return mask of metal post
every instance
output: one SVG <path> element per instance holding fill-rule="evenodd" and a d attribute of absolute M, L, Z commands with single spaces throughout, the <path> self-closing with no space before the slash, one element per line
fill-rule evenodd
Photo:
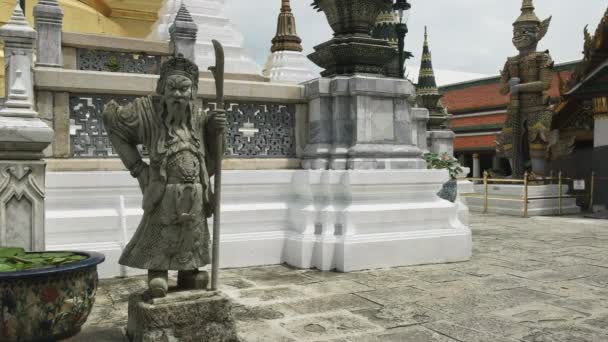
<path fill-rule="evenodd" d="M 484 171 L 483 177 L 484 191 L 484 214 L 487 214 L 488 212 L 488 175 L 487 171 Z"/>
<path fill-rule="evenodd" d="M 561 170 L 559 171 L 558 180 L 559 187 L 558 192 L 559 190 L 558 199 L 558 215 L 561 216 L 562 214 L 562 187 L 563 183 L 562 176 L 562 172 Z"/>
<path fill-rule="evenodd" d="M 528 218 L 528 211 L 529 207 L 528 202 L 529 195 L 528 182 L 529 175 L 528 172 L 525 172 L 524 177 L 524 213 L 523 217 L 526 218 Z"/>
<path fill-rule="evenodd" d="M 549 179 L 550 183 L 548 184 L 553 184 L 553 179 L 554 173 L 553 175 L 553 170 L 550 171 Z"/>
<path fill-rule="evenodd" d="M 595 176 L 595 172 L 593 170 L 591 174 L 590 195 L 590 200 L 589 202 L 590 210 L 593 214 L 594 196 Z"/>

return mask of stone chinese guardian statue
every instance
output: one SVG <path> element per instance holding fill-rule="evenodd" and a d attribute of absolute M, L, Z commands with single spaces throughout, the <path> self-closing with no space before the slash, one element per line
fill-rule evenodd
<path fill-rule="evenodd" d="M 143 194 L 143 217 L 135 234 L 120 258 L 120 264 L 130 267 L 148 270 L 149 295 L 154 298 L 166 297 L 168 289 L 168 270 L 178 270 L 178 289 L 183 290 L 206 289 L 209 277 L 207 273 L 198 269 L 210 264 L 210 235 L 206 219 L 213 214 L 214 202 L 210 181 L 217 159 L 217 140 L 227 125 L 224 111 L 214 111 L 207 115 L 195 105 L 194 100 L 198 90 L 199 70 L 197 65 L 180 56 L 169 60 L 162 65 L 160 78 L 156 90 L 157 95 L 139 98 L 129 105 L 122 107 L 112 100 L 106 107 L 103 114 L 104 122 L 113 146 L 133 177 L 137 178 Z M 144 162 L 137 145 L 143 145 L 149 154 L 149 163 Z"/>
<path fill-rule="evenodd" d="M 522 178 L 529 161 L 532 171 L 537 175 L 544 175 L 547 144 L 552 115 L 547 92 L 551 86 L 553 62 L 548 51 L 538 52 L 537 48 L 538 42 L 547 34 L 551 17 L 541 22 L 534 12 L 533 0 L 523 0 L 522 13 L 513 25 L 514 29 L 513 43 L 519 52 L 517 56 L 508 58 L 501 75 L 501 94 L 505 95 L 510 93 L 511 99 L 508 109 L 508 116 L 499 143 L 500 147 L 511 163 L 514 178 Z"/>

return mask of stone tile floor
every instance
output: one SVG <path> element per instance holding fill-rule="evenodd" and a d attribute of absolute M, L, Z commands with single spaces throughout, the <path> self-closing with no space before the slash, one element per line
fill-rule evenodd
<path fill-rule="evenodd" d="M 509 341 L 540 342 L 608 342 L 608 221 L 573 218 L 521 218 L 476 214 L 471 217 L 474 240 L 474 254 L 471 262 L 398 268 L 346 274 L 293 269 L 283 265 L 223 270 L 222 287 L 236 302 L 235 312 L 243 342 L 323 341 L 346 342 L 388 341 L 437 342 L 505 342 Z M 70 341 L 124 341 L 122 330 L 126 323 L 127 299 L 130 293 L 145 288 L 144 278 L 102 280 L 94 309 L 82 333 Z"/>

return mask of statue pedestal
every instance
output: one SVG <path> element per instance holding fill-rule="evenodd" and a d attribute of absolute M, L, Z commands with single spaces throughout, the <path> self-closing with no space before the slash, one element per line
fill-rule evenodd
<path fill-rule="evenodd" d="M 138 342 L 171 341 L 201 341 L 238 342 L 235 322 L 232 316 L 232 304 L 229 298 L 220 292 L 194 291 L 179 292 L 169 293 L 167 297 L 158 299 L 148 299 L 142 292 L 131 295 L 129 301 L 127 334 L 130 341 Z"/>
<path fill-rule="evenodd" d="M 518 184 L 489 184 L 488 189 L 488 213 L 516 216 L 522 216 L 524 211 L 524 185 Z M 528 209 L 528 216 L 559 215 L 559 202 L 558 198 L 559 190 L 559 186 L 555 184 L 551 185 L 530 185 L 528 188 L 528 196 L 529 200 Z M 569 187 L 565 184 L 562 189 L 562 214 L 579 214 L 581 210 L 576 203 L 576 198 L 568 197 Z M 469 197 L 465 200 L 471 211 L 479 212 L 483 212 L 484 208 L 484 201 L 483 197 Z M 475 193 L 483 196 L 484 192 L 484 188 L 482 184 L 476 184 L 474 187 Z"/>

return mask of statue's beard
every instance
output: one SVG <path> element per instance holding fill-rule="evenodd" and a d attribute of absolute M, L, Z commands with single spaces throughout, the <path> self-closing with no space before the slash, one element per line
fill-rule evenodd
<path fill-rule="evenodd" d="M 171 137 L 172 140 L 177 138 L 179 132 L 186 132 L 190 130 L 190 109 L 188 105 L 179 104 L 174 102 L 175 103 L 167 103 L 167 107 L 165 121 L 169 137 Z"/>

